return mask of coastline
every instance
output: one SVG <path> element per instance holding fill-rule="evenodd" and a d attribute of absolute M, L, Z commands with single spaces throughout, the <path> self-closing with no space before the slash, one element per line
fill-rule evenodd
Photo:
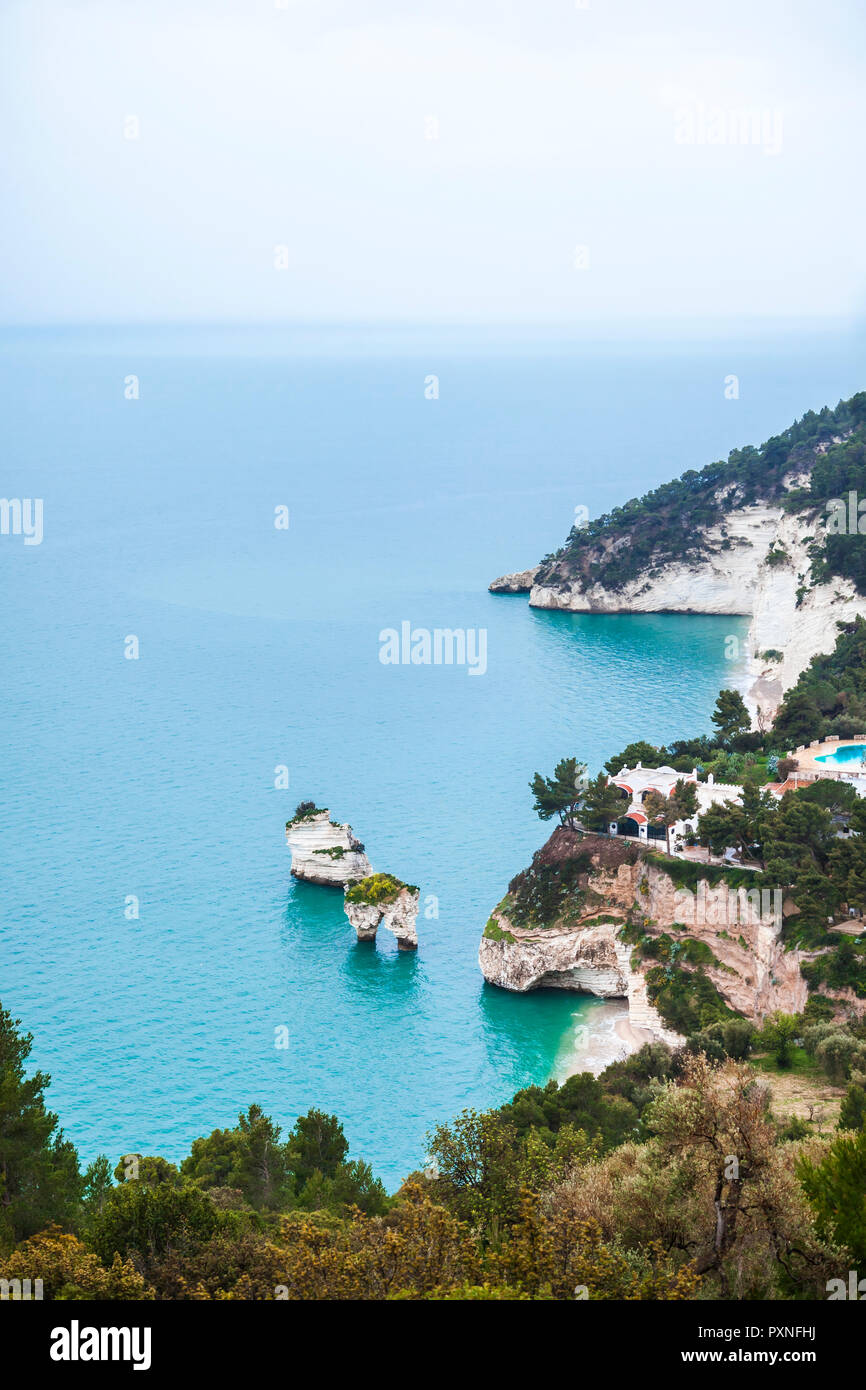
<path fill-rule="evenodd" d="M 628 1001 L 624 999 L 602 1000 L 590 1008 L 583 1008 L 574 1015 L 574 1024 L 563 1044 L 563 1048 L 552 1071 L 552 1078 L 561 1084 L 571 1075 L 587 1071 L 596 1077 L 611 1063 L 625 1059 L 654 1038 L 648 1031 L 634 1027 L 630 1022 Z"/>

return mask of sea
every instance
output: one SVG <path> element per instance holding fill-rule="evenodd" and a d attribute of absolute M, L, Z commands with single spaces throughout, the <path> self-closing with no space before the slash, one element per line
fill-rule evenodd
<path fill-rule="evenodd" d="M 736 331 L 707 339 L 688 328 L 637 337 L 518 328 L 131 326 L 5 328 L 0 336 L 1 495 L 41 502 L 41 535 L 0 534 L 3 627 L 0 819 L 0 1001 L 34 1036 L 31 1064 L 50 1074 L 49 1103 L 84 1161 L 136 1151 L 181 1160 L 195 1137 L 232 1124 L 255 1101 L 286 1130 L 311 1106 L 338 1115 L 352 1147 L 392 1189 L 425 1159 L 425 1134 L 463 1109 L 498 1106 L 521 1087 L 566 1074 L 576 1034 L 604 1004 L 554 989 L 519 997 L 485 984 L 477 964 L 478 941 L 491 910 L 552 829 L 534 815 L 528 781 L 573 754 L 595 771 L 634 738 L 659 742 L 706 731 L 717 690 L 741 677 L 729 638 L 746 639 L 743 618 L 671 615 L 603 616 L 532 611 L 525 598 L 489 595 L 493 577 L 529 566 L 560 546 L 576 516 L 594 516 L 681 473 L 766 438 L 799 415 L 863 388 L 863 337 L 832 326 Z M 293 881 L 283 827 L 300 800 L 312 800 L 355 829 L 373 865 L 421 888 L 418 954 L 401 954 L 385 932 L 376 944 L 357 944 L 337 890 Z M 403 626 L 484 634 L 485 665 L 382 663 L 383 632 Z"/>

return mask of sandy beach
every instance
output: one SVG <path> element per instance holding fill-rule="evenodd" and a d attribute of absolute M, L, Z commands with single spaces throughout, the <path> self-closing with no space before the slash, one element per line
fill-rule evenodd
<path fill-rule="evenodd" d="M 652 1036 L 644 1030 L 634 1028 L 629 1022 L 627 1000 L 595 1000 L 582 1008 L 575 1016 L 574 1029 L 564 1041 L 562 1050 L 554 1069 L 554 1079 L 561 1083 L 571 1075 L 585 1070 L 597 1075 L 613 1062 L 626 1058 L 646 1043 L 652 1041 Z"/>

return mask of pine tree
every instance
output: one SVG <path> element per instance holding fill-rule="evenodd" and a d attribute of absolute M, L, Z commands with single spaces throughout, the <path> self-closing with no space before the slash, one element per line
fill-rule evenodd
<path fill-rule="evenodd" d="M 46 1109 L 43 1093 L 50 1083 L 50 1076 L 38 1071 L 28 1078 L 24 1070 L 32 1048 L 33 1036 L 20 1031 L 20 1022 L 0 1005 L 0 1248 L 8 1248 L 54 1222 L 67 1226 L 77 1218 L 83 1187 L 76 1150 L 58 1127 L 57 1116 Z"/>
<path fill-rule="evenodd" d="M 619 820 L 624 814 L 629 801 L 620 788 L 609 782 L 605 773 L 601 773 L 595 778 L 588 782 L 581 810 L 581 821 L 586 829 L 598 831 L 607 831 L 610 824 Z"/>
<path fill-rule="evenodd" d="M 717 731 L 719 739 L 724 743 L 729 744 L 739 735 L 748 732 L 751 726 L 751 720 L 741 694 L 733 689 L 721 689 L 711 719 Z"/>
<path fill-rule="evenodd" d="M 534 808 L 540 819 L 547 820 L 558 814 L 562 825 L 575 830 L 575 817 L 584 797 L 586 789 L 586 765 L 572 757 L 560 760 L 555 767 L 553 779 L 545 777 L 536 772 L 529 786 L 535 798 Z"/>
<path fill-rule="evenodd" d="M 804 1157 L 798 1165 L 797 1174 L 815 1214 L 819 1233 L 837 1244 L 847 1246 L 857 1269 L 866 1266 L 866 1128 L 853 1133 L 848 1131 L 839 1136 L 816 1165 Z"/>

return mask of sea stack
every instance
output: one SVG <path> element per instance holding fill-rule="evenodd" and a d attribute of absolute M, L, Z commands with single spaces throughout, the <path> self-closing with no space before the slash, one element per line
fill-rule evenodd
<path fill-rule="evenodd" d="M 418 887 L 404 883 L 388 873 L 376 873 L 347 885 L 345 895 L 345 912 L 360 941 L 375 940 L 379 926 L 383 926 L 396 937 L 399 951 L 415 951 L 418 945 L 416 926 L 420 894 Z"/>
<path fill-rule="evenodd" d="M 286 823 L 286 839 L 292 855 L 291 873 L 296 878 L 312 883 L 344 887 L 347 882 L 365 878 L 371 873 L 371 865 L 364 851 L 364 846 L 354 835 L 350 826 L 331 821 L 328 809 L 320 809 L 313 803 L 301 803 L 292 819 Z"/>

